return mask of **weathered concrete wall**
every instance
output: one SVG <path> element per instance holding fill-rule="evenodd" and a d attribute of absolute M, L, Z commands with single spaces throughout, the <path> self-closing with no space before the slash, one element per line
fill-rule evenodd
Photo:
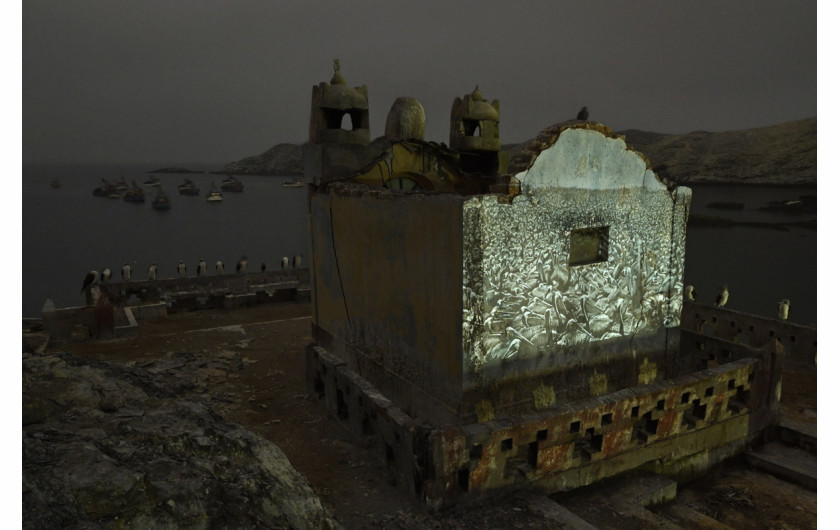
<path fill-rule="evenodd" d="M 310 201 L 310 216 L 312 233 L 314 322 L 319 343 L 327 342 L 331 353 L 345 360 L 359 373 L 410 414 L 437 416 L 436 421 L 450 421 L 460 401 L 462 359 L 460 355 L 461 340 L 459 295 L 461 284 L 462 198 L 451 195 L 406 194 L 343 184 L 326 193 L 313 194 Z"/>
<path fill-rule="evenodd" d="M 686 220 L 691 191 L 685 188 L 670 190 L 647 167 L 646 162 L 620 140 L 589 129 L 566 129 L 535 161 L 530 169 L 517 175 L 523 192 L 509 204 L 487 195 L 467 200 L 464 215 L 464 363 L 466 389 L 485 386 L 491 381 L 562 370 L 606 360 L 610 362 L 642 353 L 654 354 L 676 349 L 676 342 L 668 334 L 678 334 L 681 309 Z M 620 381 L 623 386 L 649 383 L 640 362 L 630 381 Z M 576 237 L 581 233 L 599 248 L 572 249 Z M 583 264 L 575 264 L 575 254 L 583 254 Z M 603 392 L 617 387 L 606 383 Z"/>

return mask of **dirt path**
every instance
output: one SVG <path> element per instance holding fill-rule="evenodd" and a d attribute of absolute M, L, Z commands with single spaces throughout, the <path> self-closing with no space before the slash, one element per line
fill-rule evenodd
<path fill-rule="evenodd" d="M 241 370 L 216 369 L 208 384 L 217 412 L 278 444 L 298 471 L 305 475 L 324 502 L 347 528 L 563 528 L 562 524 L 534 508 L 525 496 L 512 496 L 437 514 L 426 514 L 409 495 L 388 482 L 383 461 L 379 462 L 370 451 L 355 444 L 350 436 L 306 390 L 303 375 L 305 371 L 304 347 L 311 341 L 310 306 L 305 304 L 286 303 L 229 311 L 204 311 L 172 315 L 156 321 L 142 321 L 140 337 L 50 346 L 53 351 L 65 351 L 120 363 L 142 363 L 165 356 L 169 352 L 190 352 L 211 358 L 228 358 L 235 352 L 242 356 Z M 734 527 L 748 528 L 750 522 L 762 521 L 761 528 L 816 528 L 816 493 L 731 465 L 708 479 L 681 489 L 677 502 Z M 793 411 L 813 411 L 813 423 L 816 427 L 816 377 L 803 368 L 785 377 L 785 393 L 797 400 L 786 406 Z M 773 503 L 774 493 L 795 499 L 785 503 Z M 590 494 L 590 502 L 597 502 L 597 491 Z M 659 517 L 666 520 L 669 514 L 662 512 Z"/>

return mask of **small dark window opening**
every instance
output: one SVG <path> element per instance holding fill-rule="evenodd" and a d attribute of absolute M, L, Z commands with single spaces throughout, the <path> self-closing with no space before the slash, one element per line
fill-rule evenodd
<path fill-rule="evenodd" d="M 569 434 L 573 434 L 581 432 L 580 431 L 581 425 L 580 421 L 575 421 L 570 424 Z"/>
<path fill-rule="evenodd" d="M 607 261 L 609 244 L 609 226 L 604 227 L 576 229 L 572 231 L 570 238 L 569 263 L 572 266 L 603 262 Z"/>
<path fill-rule="evenodd" d="M 512 450 L 513 448 L 513 438 L 510 438 L 502 440 L 501 445 L 501 449 L 503 452 Z"/>
<path fill-rule="evenodd" d="M 362 128 L 362 111 L 359 109 L 352 109 L 348 110 L 340 109 L 326 109 L 322 109 L 327 128 L 330 129 L 356 130 Z"/>
<path fill-rule="evenodd" d="M 479 131 L 480 136 L 480 122 L 477 120 L 467 119 L 463 119 L 462 122 L 464 131 L 464 135 L 469 137 L 476 136 L 476 132 Z"/>

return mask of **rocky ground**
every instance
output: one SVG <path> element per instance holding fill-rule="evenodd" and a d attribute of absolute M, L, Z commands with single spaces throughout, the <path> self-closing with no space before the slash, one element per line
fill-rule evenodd
<path fill-rule="evenodd" d="M 431 515 L 386 479 L 384 464 L 370 450 L 360 447 L 304 386 L 304 349 L 310 338 L 309 305 L 288 303 L 236 310 L 184 313 L 141 323 L 141 334 L 135 338 L 53 345 L 36 333 L 24 337 L 34 353 L 24 353 L 23 506 L 24 528 L 67 527 L 84 528 L 129 527 L 328 528 L 401 528 L 410 529 L 571 528 L 575 513 L 602 528 L 686 528 L 686 513 L 709 525 L 709 518 L 733 528 L 816 528 L 816 493 L 732 462 L 714 471 L 709 477 L 681 489 L 678 498 L 664 510 L 636 512 L 606 498 L 605 489 L 592 488 L 574 497 L 557 497 L 563 507 L 545 497 L 522 492 Z M 816 419 L 816 373 L 809 367 L 789 365 L 785 374 L 785 414 Z M 295 470 L 283 464 L 286 456 Z"/>

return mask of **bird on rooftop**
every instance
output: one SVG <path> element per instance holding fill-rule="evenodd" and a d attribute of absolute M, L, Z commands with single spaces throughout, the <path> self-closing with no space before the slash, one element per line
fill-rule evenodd
<path fill-rule="evenodd" d="M 197 267 L 197 276 L 200 277 L 205 276 L 206 272 L 206 262 L 204 258 L 202 258 L 199 263 Z"/>
<path fill-rule="evenodd" d="M 239 260 L 237 263 L 236 268 L 236 272 L 239 273 L 244 273 L 247 266 L 247 258 L 244 254 Z"/>
<path fill-rule="evenodd" d="M 285 256 L 284 256 L 281 261 L 281 269 L 286 270 L 284 269 L 288 269 L 289 265 L 289 258 Z"/>
<path fill-rule="evenodd" d="M 728 302 L 729 294 L 728 288 L 725 284 L 721 289 L 715 300 L 714 307 L 722 307 Z"/>
<path fill-rule="evenodd" d="M 216 263 L 216 270 L 218 275 L 220 275 L 224 273 L 224 265 L 222 261 L 218 260 Z"/>
<path fill-rule="evenodd" d="M 688 300 L 693 302 L 696 301 L 696 291 L 693 285 L 687 285 L 685 288 L 685 295 Z"/>
<path fill-rule="evenodd" d="M 779 302 L 778 307 L 778 316 L 780 320 L 786 321 L 789 315 L 790 303 L 789 299 L 784 299 Z"/>
<path fill-rule="evenodd" d="M 101 280 L 103 283 L 109 281 L 111 277 L 111 273 L 110 268 L 105 267 L 102 272 L 100 276 Z"/>
<path fill-rule="evenodd" d="M 186 267 L 184 262 L 183 261 L 179 261 L 179 263 L 177 267 L 177 272 L 178 276 L 183 277 L 185 277 L 186 273 Z"/>
<path fill-rule="evenodd" d="M 579 112 L 577 116 L 577 120 L 586 121 L 588 118 L 589 114 L 586 106 L 584 106 Z"/>
<path fill-rule="evenodd" d="M 148 272 L 148 279 L 151 280 L 156 280 L 157 270 L 157 268 L 156 263 L 152 263 L 149 267 Z"/>
<path fill-rule="evenodd" d="M 300 254 L 298 254 L 294 256 L 293 261 L 293 268 L 296 269 L 300 268 L 300 267 L 302 263 L 303 256 Z"/>
<path fill-rule="evenodd" d="M 263 262 L 261 265 L 261 272 L 265 272 L 266 268 L 266 264 Z"/>
<path fill-rule="evenodd" d="M 83 281 L 83 285 L 79 293 L 84 292 L 84 291 L 99 281 L 99 271 L 92 270 L 87 273 Z"/>
<path fill-rule="evenodd" d="M 122 277 L 125 282 L 130 281 L 131 275 L 131 268 L 130 263 L 126 262 L 123 267 L 121 273 Z"/>

